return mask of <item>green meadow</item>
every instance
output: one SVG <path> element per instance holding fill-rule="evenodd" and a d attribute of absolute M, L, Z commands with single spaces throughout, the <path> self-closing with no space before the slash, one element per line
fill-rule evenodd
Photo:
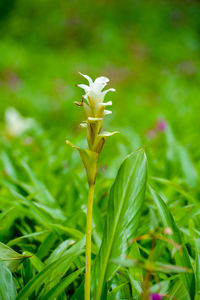
<path fill-rule="evenodd" d="M 105 102 L 112 101 L 112 114 L 106 116 L 102 127 L 106 131 L 118 133 L 108 138 L 99 157 L 93 205 L 91 249 L 91 299 L 96 300 L 151 300 L 200 300 L 200 292 L 200 94 L 200 5 L 199 1 L 141 0 L 54 1 L 48 0 L 0 0 L 0 300 L 51 300 L 84 299 L 87 206 L 88 190 L 87 176 L 78 151 L 67 146 L 64 140 L 69 140 L 78 147 L 88 148 L 85 128 L 81 128 L 80 124 L 86 117 L 81 106 L 76 106 L 74 102 L 81 102 L 84 91 L 75 85 L 88 83 L 79 73 L 88 74 L 93 80 L 103 75 L 109 78 L 108 88 L 117 89 L 105 95 Z"/>

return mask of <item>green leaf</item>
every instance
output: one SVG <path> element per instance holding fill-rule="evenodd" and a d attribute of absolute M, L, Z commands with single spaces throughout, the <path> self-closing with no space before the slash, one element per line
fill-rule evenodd
<path fill-rule="evenodd" d="M 36 255 L 41 259 L 43 259 L 47 254 L 48 256 L 49 252 L 53 246 L 57 238 L 57 235 L 53 232 L 51 232 L 45 239 L 38 249 Z"/>
<path fill-rule="evenodd" d="M 143 280 L 143 276 L 142 269 L 136 265 L 133 268 L 133 266 L 129 268 L 129 273 L 128 273 L 130 280 L 132 292 L 132 294 L 136 299 L 137 297 L 137 296 L 141 295 L 142 290 L 141 283 Z M 129 251 L 128 258 L 135 260 L 139 260 L 140 262 L 141 257 L 139 248 L 136 242 L 133 242 L 131 246 L 130 253 Z"/>
<path fill-rule="evenodd" d="M 195 239 L 196 255 L 195 259 L 196 271 L 196 295 L 200 296 L 200 239 Z"/>
<path fill-rule="evenodd" d="M 192 270 L 192 267 L 188 253 L 183 241 L 181 233 L 178 228 L 175 222 L 173 217 L 164 201 L 162 200 L 161 196 L 156 193 L 151 187 L 150 190 L 153 199 L 159 211 L 160 216 L 164 226 L 171 228 L 173 234 L 169 236 L 169 238 L 182 247 L 182 251 L 177 251 L 175 252 L 175 256 L 176 264 L 179 266 L 185 267 L 191 270 Z M 194 299 L 195 286 L 194 275 L 194 274 L 189 273 L 185 273 L 180 275 L 181 278 L 192 299 Z"/>
<path fill-rule="evenodd" d="M 79 276 L 82 272 L 84 268 L 83 268 L 81 269 L 80 269 L 67 276 L 67 277 L 62 280 L 55 286 L 45 295 L 42 298 L 42 300 L 52 300 L 56 299 L 57 296 Z"/>
<path fill-rule="evenodd" d="M 54 250 L 48 258 L 46 262 L 48 264 L 49 264 L 57 259 L 63 255 L 66 250 L 67 250 L 71 243 L 72 244 L 74 243 L 70 240 L 67 240 L 63 242 L 55 249 Z"/>
<path fill-rule="evenodd" d="M 154 180 L 162 184 L 170 187 L 179 193 L 184 197 L 190 201 L 192 201 L 194 203 L 198 203 L 196 199 L 192 195 L 192 194 L 187 192 L 184 188 L 175 182 L 162 178 L 154 177 L 150 177 Z"/>
<path fill-rule="evenodd" d="M 25 259 L 29 257 L 30 256 L 22 255 L 20 254 L 15 251 L 6 245 L 0 242 L 0 261 L 4 261 L 7 266 L 10 270 L 12 272 L 14 272 L 17 268 L 24 260 Z"/>
<path fill-rule="evenodd" d="M 30 168 L 25 162 L 22 162 L 22 165 L 26 171 L 30 178 L 34 186 L 35 190 L 37 193 L 36 198 L 40 201 L 45 205 L 45 204 L 51 206 L 55 205 L 55 200 L 48 190 L 44 184 L 44 183 L 37 179 L 36 175 L 34 173 Z"/>
<path fill-rule="evenodd" d="M 119 285 L 115 288 L 109 293 L 108 294 L 108 300 L 115 300 L 116 299 L 116 295 L 120 290 L 121 289 L 128 283 L 126 282 L 127 283 L 123 283 Z"/>
<path fill-rule="evenodd" d="M 138 226 L 143 204 L 145 190 L 146 186 L 147 172 L 146 156 L 143 149 L 139 149 L 127 157 L 121 165 L 114 183 L 111 189 L 108 204 L 106 223 L 102 242 L 100 250 L 95 262 L 93 270 L 94 298 L 97 300 L 101 299 L 102 290 L 105 283 L 113 274 L 117 269 L 119 267 L 112 263 L 111 259 L 123 257 L 127 254 L 127 240 L 135 236 Z"/>
<path fill-rule="evenodd" d="M 16 300 L 20 300 L 27 299 L 32 293 L 36 289 L 38 290 L 41 285 L 51 279 L 51 275 L 55 275 L 60 273 L 61 271 L 62 273 L 64 268 L 66 270 L 63 274 L 67 271 L 71 264 L 75 259 L 78 255 L 80 255 L 83 251 L 82 249 L 85 244 L 85 239 L 82 240 L 69 249 L 65 255 L 48 265 L 30 281 L 28 283 L 20 292 L 17 297 Z"/>
<path fill-rule="evenodd" d="M 24 252 L 25 254 L 30 256 L 29 259 L 29 260 L 34 267 L 38 272 L 40 272 L 44 269 L 45 265 L 38 257 L 30 252 L 26 251 Z"/>
<path fill-rule="evenodd" d="M 84 300 L 84 280 L 83 280 L 79 287 L 78 287 L 73 295 L 70 300 Z"/>
<path fill-rule="evenodd" d="M 150 287 L 150 292 L 153 293 L 167 294 L 167 293 L 169 289 L 170 282 L 171 280 L 169 276 L 168 279 L 163 281 L 159 281 L 158 283 L 154 284 Z"/>
<path fill-rule="evenodd" d="M 17 179 L 17 174 L 13 163 L 11 158 L 9 156 L 6 151 L 2 151 L 1 155 L 1 159 L 3 163 L 4 167 L 6 173 L 13 178 Z"/>
<path fill-rule="evenodd" d="M 42 224 L 51 223 L 52 219 L 45 211 L 40 209 L 34 202 L 23 196 L 14 190 L 15 189 L 10 188 L 10 191 L 15 198 L 17 202 L 21 204 L 22 205 L 24 205 L 30 209 L 30 214 L 31 214 Z"/>
<path fill-rule="evenodd" d="M 189 300 L 191 299 L 186 288 L 185 287 L 182 281 L 178 280 L 177 280 L 173 287 L 169 292 L 169 295 L 172 296 L 168 299 L 175 299 L 179 300 L 177 299 L 184 300 Z"/>
<path fill-rule="evenodd" d="M 0 263 L 0 299 L 3 300 L 15 300 L 16 296 L 16 289 L 14 283 L 14 281 L 11 273 L 4 263 L 1 260 Z"/>
<path fill-rule="evenodd" d="M 35 238 L 39 236 L 44 235 L 49 232 L 46 230 L 44 231 L 36 232 L 29 234 L 27 234 L 23 236 L 21 236 L 17 238 L 10 240 L 7 244 L 8 246 L 12 246 L 17 244 L 21 242 L 23 242 L 23 240 L 28 239 Z"/>
<path fill-rule="evenodd" d="M 83 238 L 84 234 L 80 231 L 74 228 L 66 226 L 67 225 L 55 224 L 49 224 L 49 228 L 50 227 L 53 229 L 59 230 L 61 233 L 65 233 L 74 238 L 79 240 Z"/>
<path fill-rule="evenodd" d="M 198 175 L 193 163 L 188 152 L 186 148 L 181 145 L 176 139 L 170 126 L 168 124 L 166 132 L 166 137 L 168 146 L 167 153 L 167 158 L 169 162 L 173 164 L 175 168 L 180 167 L 183 176 L 188 185 L 192 187 L 194 187 L 197 183 L 198 179 Z"/>
<path fill-rule="evenodd" d="M 34 267 L 31 263 L 30 259 L 26 260 L 23 263 L 21 272 L 23 280 L 23 283 L 24 285 L 28 283 L 28 281 L 32 279 L 35 273 Z"/>
<path fill-rule="evenodd" d="M 192 187 L 194 187 L 197 183 L 198 179 L 198 175 L 193 163 L 187 150 L 182 145 L 178 145 L 178 151 L 180 162 L 181 168 L 184 175 L 185 181 Z"/>

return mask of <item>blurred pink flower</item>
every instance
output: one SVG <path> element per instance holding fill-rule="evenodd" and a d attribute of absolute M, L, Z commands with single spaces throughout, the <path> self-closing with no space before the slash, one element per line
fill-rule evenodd
<path fill-rule="evenodd" d="M 151 295 L 151 299 L 154 300 L 162 300 L 162 296 L 159 294 L 155 293 Z"/>
<path fill-rule="evenodd" d="M 167 124 L 165 120 L 158 120 L 157 125 L 157 130 L 161 132 L 164 132 L 166 129 L 167 128 Z"/>
<path fill-rule="evenodd" d="M 152 128 L 148 129 L 147 133 L 147 137 L 150 139 L 153 139 L 157 137 L 159 133 L 162 133 L 166 131 L 167 126 L 167 122 L 164 120 L 158 120 L 156 124 Z"/>

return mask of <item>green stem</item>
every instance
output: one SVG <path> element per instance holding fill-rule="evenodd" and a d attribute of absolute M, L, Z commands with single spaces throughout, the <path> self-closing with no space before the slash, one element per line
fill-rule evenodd
<path fill-rule="evenodd" d="M 90 300 L 90 295 L 91 277 L 91 242 L 92 224 L 92 212 L 93 204 L 94 192 L 95 184 L 92 184 L 90 185 L 89 186 L 88 204 L 87 215 L 86 236 L 86 266 L 85 285 L 85 300 Z"/>

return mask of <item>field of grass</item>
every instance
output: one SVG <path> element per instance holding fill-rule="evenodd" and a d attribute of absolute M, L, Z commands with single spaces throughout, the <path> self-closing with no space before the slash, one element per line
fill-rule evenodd
<path fill-rule="evenodd" d="M 112 100 L 112 115 L 105 116 L 104 131 L 119 131 L 119 133 L 108 138 L 99 159 L 93 207 L 91 300 L 143 299 L 200 300 L 200 294 L 200 149 L 200 2 L 192 0 L 176 1 L 152 0 L 67 1 L 35 0 L 1 0 L 0 5 L 0 198 L 0 300 L 50 300 L 84 299 L 85 261 L 85 239 L 88 190 L 87 177 L 79 153 L 66 145 L 65 139 L 82 148 L 87 148 L 86 131 L 78 125 L 86 118 L 81 107 L 75 106 L 74 101 L 81 101 L 83 91 L 75 85 L 88 83 L 78 72 L 89 75 L 93 79 L 104 75 L 110 79 L 108 87 L 116 88 L 116 92 L 106 94 L 105 102 Z"/>

